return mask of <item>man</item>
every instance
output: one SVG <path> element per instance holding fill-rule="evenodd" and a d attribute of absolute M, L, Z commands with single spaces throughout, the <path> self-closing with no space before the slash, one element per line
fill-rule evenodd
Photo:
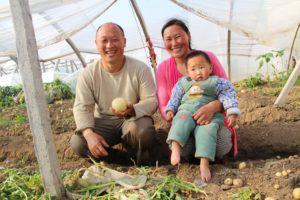
<path fill-rule="evenodd" d="M 155 136 L 155 130 L 151 116 L 157 110 L 157 101 L 154 81 L 150 69 L 144 63 L 123 55 L 126 42 L 123 29 L 119 25 L 112 23 L 106 23 L 99 27 L 96 33 L 96 38 L 95 42 L 101 58 L 94 63 L 83 70 L 79 77 L 77 82 L 76 95 L 73 111 L 77 129 L 70 142 L 71 146 L 75 153 L 82 157 L 90 156 L 102 159 L 109 155 L 112 146 L 121 142 L 128 146 L 130 150 L 138 154 L 138 163 L 142 152 L 152 149 Z M 126 110 L 121 113 L 111 108 L 111 103 L 117 97 L 121 97 L 125 99 L 129 102 Z"/>

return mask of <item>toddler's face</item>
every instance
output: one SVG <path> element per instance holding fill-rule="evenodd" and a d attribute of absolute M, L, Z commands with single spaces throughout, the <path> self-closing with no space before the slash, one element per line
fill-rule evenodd
<path fill-rule="evenodd" d="M 189 76 L 192 80 L 198 81 L 202 81 L 207 79 L 212 72 L 212 68 L 211 66 L 206 60 L 203 56 L 196 56 L 194 57 L 189 59 L 187 63 L 187 72 Z"/>

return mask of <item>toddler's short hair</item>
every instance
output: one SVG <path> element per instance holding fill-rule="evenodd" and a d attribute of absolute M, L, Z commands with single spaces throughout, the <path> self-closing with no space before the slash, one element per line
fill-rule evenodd
<path fill-rule="evenodd" d="M 211 64 L 211 61 L 208 55 L 208 54 L 203 51 L 198 50 L 194 50 L 189 53 L 187 55 L 185 59 L 185 60 L 186 67 L 188 62 L 191 58 L 198 56 L 203 56 L 206 61 L 210 64 Z"/>

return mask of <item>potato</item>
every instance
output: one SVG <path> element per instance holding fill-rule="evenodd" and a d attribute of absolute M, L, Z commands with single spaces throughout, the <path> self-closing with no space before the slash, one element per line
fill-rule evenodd
<path fill-rule="evenodd" d="M 233 184 L 233 180 L 231 178 L 227 178 L 224 180 L 224 184 L 229 186 Z"/>
<path fill-rule="evenodd" d="M 289 156 L 288 158 L 289 160 L 293 160 L 294 158 L 294 156 Z"/>
<path fill-rule="evenodd" d="M 300 188 L 295 188 L 293 191 L 293 198 L 297 200 L 299 200 L 300 198 Z"/>
<path fill-rule="evenodd" d="M 282 173 L 281 172 L 277 172 L 275 175 L 278 177 L 281 177 L 282 175 Z"/>
<path fill-rule="evenodd" d="M 275 189 L 279 189 L 280 187 L 280 185 L 276 184 L 274 186 Z"/>
<path fill-rule="evenodd" d="M 118 98 L 120 97 L 116 98 L 112 101 L 112 107 L 115 111 L 120 112 L 122 112 L 126 110 L 127 109 L 127 105 L 128 105 L 126 100 L 123 98 Z"/>
<path fill-rule="evenodd" d="M 247 165 L 246 162 L 241 162 L 239 165 L 239 169 L 243 169 L 246 168 Z"/>
<path fill-rule="evenodd" d="M 281 173 L 283 177 L 287 177 L 288 175 L 287 171 L 283 170 L 285 171 L 282 171 Z"/>
<path fill-rule="evenodd" d="M 289 168 L 287 171 L 288 175 L 289 174 L 292 172 Z"/>
<path fill-rule="evenodd" d="M 239 178 L 235 178 L 237 179 L 233 179 L 233 185 L 237 187 L 239 187 L 243 186 L 243 180 Z"/>
<path fill-rule="evenodd" d="M 224 191 L 231 189 L 231 186 L 227 185 L 221 185 L 221 189 Z"/>

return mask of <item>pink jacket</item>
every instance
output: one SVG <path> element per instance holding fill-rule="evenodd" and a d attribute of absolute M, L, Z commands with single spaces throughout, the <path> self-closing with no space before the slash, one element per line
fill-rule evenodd
<path fill-rule="evenodd" d="M 166 115 L 164 111 L 168 102 L 171 97 L 171 93 L 174 86 L 177 82 L 183 75 L 178 71 L 175 60 L 173 57 L 172 57 L 165 60 L 161 63 L 160 63 L 156 72 L 156 76 L 157 92 L 158 99 L 160 112 L 163 118 L 166 120 Z M 226 74 L 221 64 L 217 58 L 213 53 L 208 51 L 203 52 L 207 53 L 211 61 L 213 70 L 212 74 L 217 76 L 221 78 L 228 79 Z M 234 152 L 235 156 L 237 153 L 237 140 L 235 132 L 233 129 L 229 128 L 232 134 Z M 227 123 L 225 119 L 225 126 L 227 126 Z"/>

